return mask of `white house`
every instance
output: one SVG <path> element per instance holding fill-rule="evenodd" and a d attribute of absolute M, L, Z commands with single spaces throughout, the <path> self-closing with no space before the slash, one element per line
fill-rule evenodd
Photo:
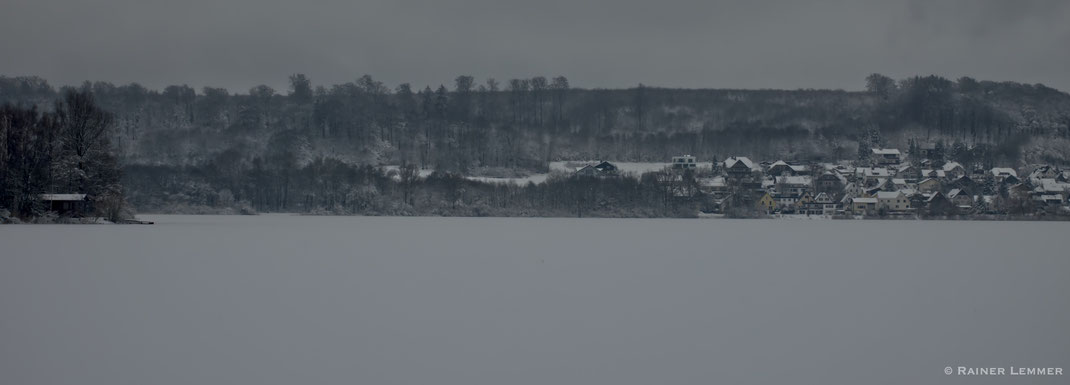
<path fill-rule="evenodd" d="M 1040 179 L 1054 179 L 1062 172 L 1056 167 L 1048 165 L 1044 165 L 1036 168 L 1028 175 L 1028 179 L 1036 185 Z"/>
<path fill-rule="evenodd" d="M 893 148 L 891 149 L 871 148 L 874 164 L 882 166 L 891 166 L 898 165 L 901 161 L 901 154 L 899 150 Z"/>
<path fill-rule="evenodd" d="M 683 155 L 681 156 L 673 156 L 671 166 L 672 169 L 693 169 L 697 168 L 697 163 L 695 157 L 690 155 Z"/>
<path fill-rule="evenodd" d="M 872 168 L 860 167 L 855 169 L 855 174 L 857 178 L 868 184 L 869 183 L 881 178 L 886 178 L 890 177 L 890 173 L 888 169 L 884 168 Z"/>
<path fill-rule="evenodd" d="M 820 207 L 822 215 L 831 215 L 835 214 L 836 208 L 836 204 L 827 193 L 821 192 L 814 198 L 813 203 L 816 207 Z"/>
<path fill-rule="evenodd" d="M 808 167 L 801 165 L 792 165 L 782 160 L 778 160 L 769 166 L 767 170 L 767 174 L 772 176 L 795 175 L 803 175 L 809 173 Z"/>
<path fill-rule="evenodd" d="M 1035 187 L 1033 192 L 1047 194 L 1059 194 L 1067 192 L 1070 192 L 1070 183 L 1064 182 L 1060 182 L 1056 179 L 1052 178 L 1045 178 L 1034 181 Z"/>
<path fill-rule="evenodd" d="M 951 189 L 947 195 L 948 199 L 957 207 L 960 213 L 966 213 L 973 209 L 974 199 L 968 194 L 960 189 Z"/>
<path fill-rule="evenodd" d="M 1009 177 L 1013 177 L 1017 178 L 1017 172 L 1012 168 L 1003 168 L 997 167 L 991 169 L 990 172 L 992 176 L 997 182 L 1001 182 Z"/>
<path fill-rule="evenodd" d="M 911 209 L 910 202 L 906 195 L 901 191 L 879 191 L 876 195 L 878 209 L 883 208 L 889 211 L 907 211 Z"/>
<path fill-rule="evenodd" d="M 856 197 L 863 195 L 864 189 L 857 183 L 848 183 L 844 188 L 844 193 L 848 196 Z"/>
<path fill-rule="evenodd" d="M 706 193 L 722 193 L 728 191 L 728 185 L 724 176 L 716 176 L 715 177 L 703 178 L 698 178 L 697 181 L 701 189 Z"/>
<path fill-rule="evenodd" d="M 796 195 L 801 195 L 812 187 L 812 179 L 808 176 L 781 176 L 775 178 L 776 190 L 780 193 Z"/>
<path fill-rule="evenodd" d="M 940 190 L 940 181 L 934 178 L 926 178 L 917 184 L 917 189 L 923 193 L 929 193 Z"/>
<path fill-rule="evenodd" d="M 757 171 L 753 162 L 749 159 L 745 157 L 730 157 L 723 161 L 723 168 L 729 177 L 732 178 L 738 179 L 750 176 L 752 172 Z"/>
<path fill-rule="evenodd" d="M 920 177 L 923 179 L 927 178 L 944 179 L 946 178 L 946 173 L 944 170 L 924 169 L 921 172 Z"/>
<path fill-rule="evenodd" d="M 1038 203 L 1044 206 L 1059 206 L 1063 204 L 1063 199 L 1061 195 L 1055 194 L 1046 194 L 1042 195 L 1038 195 L 1033 198 Z"/>
<path fill-rule="evenodd" d="M 944 164 L 942 168 L 945 173 L 949 178 L 954 179 L 962 176 L 966 174 L 966 170 L 961 164 L 957 162 L 952 161 Z"/>
<path fill-rule="evenodd" d="M 850 207 L 851 211 L 855 214 L 862 214 L 871 215 L 875 213 L 877 209 L 877 198 L 865 198 L 858 197 L 850 199 Z"/>

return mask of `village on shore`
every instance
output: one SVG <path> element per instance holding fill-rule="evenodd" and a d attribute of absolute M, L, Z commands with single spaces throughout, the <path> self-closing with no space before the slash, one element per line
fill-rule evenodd
<path fill-rule="evenodd" d="M 471 183 L 494 185 L 503 182 L 519 186 L 563 183 L 582 190 L 598 186 L 617 186 L 612 179 L 636 177 L 639 185 L 652 187 L 655 194 L 646 196 L 645 204 L 681 208 L 668 215 L 743 218 L 777 217 L 910 219 L 919 218 L 996 219 L 1070 219 L 1070 172 L 1053 165 L 1035 165 L 1018 168 L 967 166 L 955 161 L 943 161 L 939 153 L 930 154 L 922 147 L 909 156 L 894 148 L 871 148 L 860 160 L 832 162 L 802 162 L 781 160 L 756 162 L 746 157 L 739 156 L 703 161 L 692 155 L 673 156 L 670 163 L 553 162 L 551 173 L 514 178 L 462 177 Z M 85 193 L 49 193 L 38 196 L 43 209 L 51 214 L 38 221 L 96 221 L 100 211 Z M 452 174 L 435 174 L 433 170 L 413 170 L 410 182 L 403 180 L 399 169 L 385 168 L 381 171 L 402 189 L 414 181 L 425 181 L 431 176 L 463 178 Z M 0 212 L 0 223 L 18 223 L 17 219 Z M 611 199 L 600 198 L 597 207 L 612 206 Z M 148 223 L 131 219 L 116 223 Z"/>
<path fill-rule="evenodd" d="M 914 156 L 906 156 L 896 148 L 872 148 L 867 159 L 834 163 L 784 161 L 756 162 L 746 157 L 729 157 L 720 161 L 703 162 L 691 155 L 675 156 L 665 170 L 655 173 L 658 183 L 679 199 L 698 200 L 703 213 L 739 217 L 800 215 L 839 218 L 907 218 L 934 217 L 938 218 L 1063 217 L 1069 216 L 1070 172 L 1051 165 L 1039 165 L 1025 168 L 966 166 L 954 161 L 931 160 L 923 150 Z M 575 168 L 573 176 L 607 178 L 622 176 L 621 170 L 611 162 L 602 161 Z"/>

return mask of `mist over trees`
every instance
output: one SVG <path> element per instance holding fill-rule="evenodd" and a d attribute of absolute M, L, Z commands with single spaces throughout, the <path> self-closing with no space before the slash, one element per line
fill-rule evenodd
<path fill-rule="evenodd" d="M 433 207 L 461 207 L 443 203 L 459 197 L 466 206 L 480 200 L 493 208 L 492 188 L 448 179 L 460 175 L 514 176 L 546 171 L 550 160 L 666 161 L 672 155 L 691 154 L 706 162 L 736 155 L 758 159 L 831 160 L 856 159 L 861 149 L 874 145 L 902 148 L 939 145 L 948 148 L 948 158 L 986 164 L 1065 163 L 1070 151 L 1070 95 L 1044 86 L 928 76 L 895 80 L 877 73 L 864 79 L 867 91 L 670 89 L 641 85 L 628 89 L 577 89 L 564 76 L 498 80 L 459 76 L 448 84 L 419 86 L 409 84 L 387 85 L 366 74 L 345 84 L 317 85 L 305 75 L 293 74 L 285 91 L 259 85 L 241 94 L 210 86 L 197 90 L 181 85 L 151 91 L 137 84 L 117 85 L 97 81 L 59 92 L 38 77 L 0 77 L 0 101 L 46 110 L 61 93 L 76 90 L 89 95 L 112 116 L 110 138 L 124 172 L 128 198 L 139 207 L 159 209 L 175 202 L 202 207 L 234 207 L 238 210 L 309 211 L 340 205 L 359 213 L 364 197 L 375 196 L 407 203 L 381 212 L 413 210 L 423 212 Z M 522 185 L 513 192 L 498 192 L 512 199 L 523 195 L 535 209 L 557 198 Z M 441 174 L 431 189 L 431 179 L 398 183 L 412 169 L 437 170 Z M 373 167 L 382 165 L 398 166 L 394 174 Z M 440 201 L 415 208 L 420 199 Z"/>

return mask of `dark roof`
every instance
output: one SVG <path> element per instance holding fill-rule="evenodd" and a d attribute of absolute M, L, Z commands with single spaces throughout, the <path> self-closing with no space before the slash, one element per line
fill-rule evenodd
<path fill-rule="evenodd" d="M 593 167 L 601 171 L 615 171 L 619 168 L 611 163 L 607 161 L 604 161 L 600 163 Z"/>

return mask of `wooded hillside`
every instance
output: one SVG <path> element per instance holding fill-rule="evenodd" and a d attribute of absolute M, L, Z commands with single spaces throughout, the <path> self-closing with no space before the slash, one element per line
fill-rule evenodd
<path fill-rule="evenodd" d="M 266 194 L 287 203 L 285 190 L 298 179 L 315 180 L 315 175 L 301 172 L 334 162 L 355 169 L 367 165 L 408 165 L 467 175 L 516 175 L 546 171 L 549 160 L 667 161 L 672 155 L 691 154 L 706 162 L 736 155 L 758 159 L 833 160 L 858 158 L 859 150 L 877 146 L 902 148 L 940 144 L 953 152 L 951 157 L 987 167 L 1039 163 L 1065 164 L 1070 156 L 1070 95 L 1044 86 L 963 78 L 953 81 L 935 76 L 895 80 L 875 74 L 865 79 L 866 91 L 669 89 L 641 86 L 612 90 L 571 88 L 566 77 L 476 81 L 472 76 L 459 76 L 448 86 L 416 88 L 406 84 L 391 87 L 365 75 L 350 83 L 316 87 L 305 75 L 292 75 L 288 91 L 258 85 L 244 93 L 231 93 L 224 89 L 171 86 L 157 92 L 135 84 L 86 83 L 77 89 L 91 93 L 99 105 L 114 116 L 113 138 L 121 165 L 127 173 L 134 197 L 162 193 L 145 178 L 163 178 L 185 190 L 203 188 L 218 196 L 224 188 L 239 201 Z M 49 109 L 60 92 L 40 78 L 0 77 L 0 102 Z"/>

